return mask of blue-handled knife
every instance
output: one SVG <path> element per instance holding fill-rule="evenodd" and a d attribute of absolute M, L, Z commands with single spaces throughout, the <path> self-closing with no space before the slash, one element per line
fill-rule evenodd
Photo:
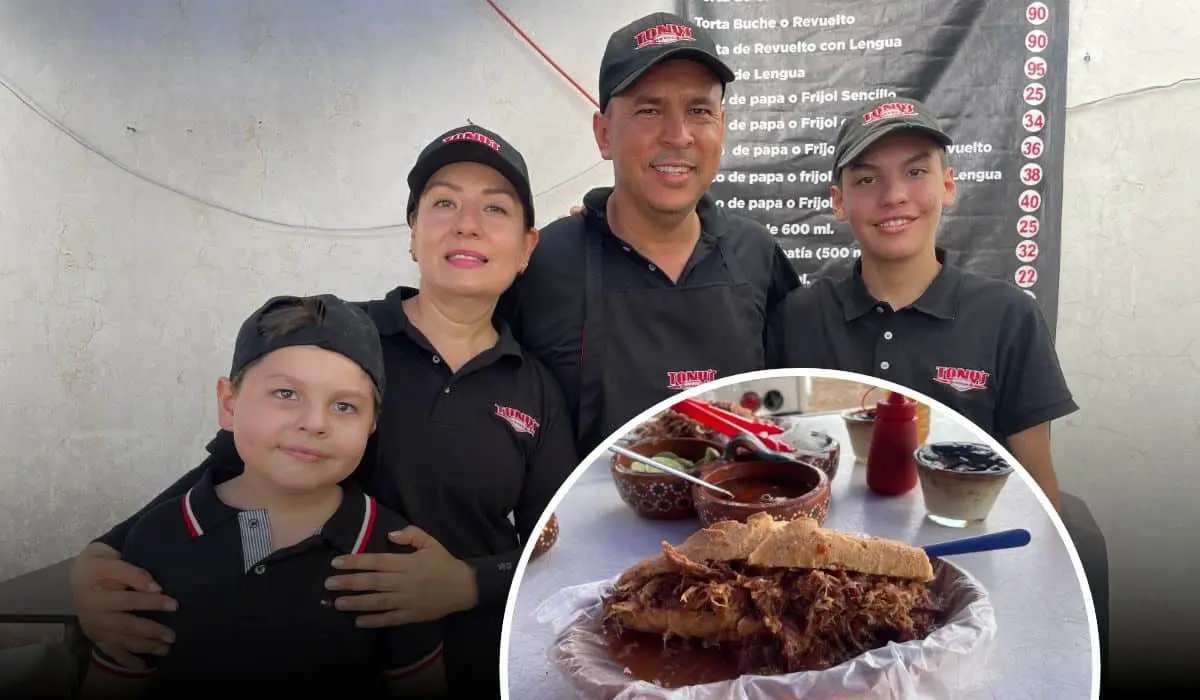
<path fill-rule="evenodd" d="M 978 536 L 929 545 L 922 547 L 929 557 L 940 557 L 1021 547 L 1027 545 L 1031 540 L 1031 535 L 1029 531 L 1022 529 L 1012 529 Z"/>

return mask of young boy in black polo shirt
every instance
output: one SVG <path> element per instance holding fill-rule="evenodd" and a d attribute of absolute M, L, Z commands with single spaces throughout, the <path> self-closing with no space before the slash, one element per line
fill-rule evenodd
<path fill-rule="evenodd" d="M 953 202 L 957 187 L 946 151 L 951 140 L 925 105 L 917 101 L 891 98 L 867 106 L 846 118 L 837 138 L 831 195 L 836 219 L 848 222 L 862 254 L 850 274 L 841 279 L 821 279 L 810 288 L 797 289 L 779 306 L 768 326 L 768 360 L 771 367 L 826 368 L 867 374 L 916 389 L 957 411 L 1005 445 L 1058 509 L 1059 491 L 1051 457 L 1049 423 L 1078 409 L 1066 384 L 1046 322 L 1035 300 L 1014 285 L 968 272 L 947 264 L 945 251 L 934 244 L 943 209 Z"/>
<path fill-rule="evenodd" d="M 241 476 L 216 484 L 210 472 L 189 492 L 146 513 L 129 532 L 121 557 L 147 571 L 179 602 L 177 611 L 152 615 L 174 631 L 176 639 L 166 657 L 143 655 L 150 671 L 129 671 L 97 648 L 83 688 L 85 696 L 220 694 L 336 692 L 335 697 L 441 697 L 444 685 L 439 624 L 435 622 L 376 629 L 357 628 L 354 614 L 337 610 L 324 584 L 335 572 L 330 562 L 340 554 L 413 551 L 388 543 L 387 532 L 402 530 L 408 523 L 344 480 L 356 469 L 373 430 L 384 387 L 383 355 L 375 325 L 361 309 L 328 295 L 308 298 L 278 297 L 267 302 L 242 325 L 236 342 L 231 374 L 218 382 L 219 426 L 230 431 L 246 466 Z"/>

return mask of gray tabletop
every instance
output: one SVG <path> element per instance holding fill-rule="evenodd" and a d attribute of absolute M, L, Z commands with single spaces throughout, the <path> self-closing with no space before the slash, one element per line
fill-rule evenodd
<path fill-rule="evenodd" d="M 845 427 L 838 416 L 815 416 L 804 419 L 805 424 L 827 432 L 842 443 L 843 450 L 826 527 L 892 538 L 922 545 L 1013 528 L 1023 528 L 1031 532 L 1032 542 L 1023 548 L 947 558 L 977 578 L 991 597 L 998 629 L 987 664 L 987 673 L 955 696 L 963 700 L 1039 698 L 1062 700 L 1092 699 L 1092 644 L 1084 593 L 1063 540 L 1024 479 L 1010 478 L 986 524 L 962 529 L 945 528 L 926 519 L 919 487 L 905 496 L 884 498 L 867 491 L 864 466 L 855 464 Z M 516 605 L 508 634 L 508 697 L 514 700 L 558 700 L 578 696 L 550 662 L 547 654 L 554 639 L 551 629 L 535 620 L 534 611 L 540 603 L 563 588 L 613 578 L 635 562 L 658 551 L 662 540 L 679 543 L 699 527 L 698 521 L 651 521 L 638 518 L 621 500 L 609 475 L 607 456 L 589 466 L 556 509 L 560 530 L 558 541 L 541 559 L 530 563 L 519 583 Z M 979 441 L 976 435 L 934 413 L 931 420 L 929 441 L 960 440 Z"/>
<path fill-rule="evenodd" d="M 15 623 L 46 623 L 69 624 L 75 620 L 76 616 L 69 577 L 73 559 L 66 559 L 54 564 L 0 583 L 0 624 Z"/>

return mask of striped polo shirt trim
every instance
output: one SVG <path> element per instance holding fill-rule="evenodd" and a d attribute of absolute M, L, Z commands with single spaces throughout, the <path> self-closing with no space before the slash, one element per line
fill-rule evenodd
<path fill-rule="evenodd" d="M 411 676 L 427 668 L 437 661 L 442 656 L 443 648 L 440 644 L 437 648 L 425 657 L 413 663 L 403 667 L 387 671 L 385 675 L 389 678 L 394 680 Z"/>
<path fill-rule="evenodd" d="M 244 561 L 247 570 L 271 553 L 269 521 L 265 510 L 257 509 L 238 511 L 239 528 L 242 534 Z M 362 496 L 364 500 L 363 518 L 358 535 L 351 549 L 351 554 L 360 554 L 365 552 L 372 536 L 377 514 L 377 504 L 374 498 L 364 493 Z M 196 516 L 192 504 L 193 488 L 184 495 L 182 510 L 187 530 L 192 537 L 198 537 L 204 534 L 204 530 Z"/>
<path fill-rule="evenodd" d="M 369 542 L 375 524 L 377 507 L 374 499 L 368 495 L 363 494 L 365 501 L 363 522 L 351 552 L 354 554 L 359 554 L 364 553 Z"/>
<path fill-rule="evenodd" d="M 94 648 L 91 655 L 91 662 L 92 666 L 119 677 L 133 679 L 150 678 L 153 674 L 153 670 L 136 670 L 127 668 L 116 663 L 104 657 Z"/>
<path fill-rule="evenodd" d="M 242 510 L 237 513 L 243 557 L 243 573 L 248 572 L 257 564 L 271 555 L 274 550 L 268 512 L 265 508 L 264 509 Z"/>
<path fill-rule="evenodd" d="M 204 531 L 195 515 L 191 504 L 192 494 L 194 489 L 189 489 L 182 502 L 183 515 L 189 534 L 193 537 L 197 537 L 203 534 Z"/>

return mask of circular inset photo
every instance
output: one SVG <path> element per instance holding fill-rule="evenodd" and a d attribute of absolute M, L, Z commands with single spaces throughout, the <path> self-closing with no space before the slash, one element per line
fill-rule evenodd
<path fill-rule="evenodd" d="M 508 698 L 656 699 L 781 698 L 1092 698 L 1097 627 L 1078 557 L 1044 494 L 1000 443 L 944 405 L 904 388 L 861 375 L 799 370 L 746 374 L 697 388 L 645 413 L 602 444 L 567 482 L 553 503 L 555 543 L 521 559 L 505 619 L 502 673 Z M 1042 657 L 1054 649 L 1053 665 Z"/>

